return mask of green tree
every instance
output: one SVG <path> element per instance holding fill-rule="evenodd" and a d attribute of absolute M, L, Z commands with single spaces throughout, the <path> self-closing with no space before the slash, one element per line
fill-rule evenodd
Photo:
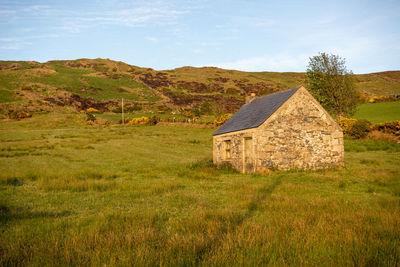
<path fill-rule="evenodd" d="M 337 55 L 323 53 L 319 53 L 319 55 L 310 58 L 309 65 L 307 66 L 306 83 L 307 88 L 313 95 L 329 113 L 335 116 L 346 116 L 354 114 L 356 107 L 358 96 L 352 72 L 347 70 L 345 64 L 345 59 L 344 59 Z"/>

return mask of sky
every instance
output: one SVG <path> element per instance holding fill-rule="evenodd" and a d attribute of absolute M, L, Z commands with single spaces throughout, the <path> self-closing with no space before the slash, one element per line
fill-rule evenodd
<path fill-rule="evenodd" d="M 94 0 L 46 0 L 0 0 L 0 60 L 32 60 L 42 62 L 50 60 L 88 58 L 107 58 L 142 67 L 148 67 L 159 70 L 171 69 L 184 66 L 210 66 L 247 71 L 306 72 L 309 58 L 321 52 L 336 54 L 346 59 L 346 67 L 356 73 L 367 73 L 391 70 L 400 70 L 400 0 L 293 1 L 245 0 L 168 0 L 162 1 L 148 0 L 142 1 L 110 0 L 106 1 Z"/>

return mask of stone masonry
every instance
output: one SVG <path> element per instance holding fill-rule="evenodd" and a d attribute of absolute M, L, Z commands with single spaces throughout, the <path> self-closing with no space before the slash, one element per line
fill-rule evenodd
<path fill-rule="evenodd" d="M 241 172 L 253 172 L 264 173 L 272 169 L 286 170 L 291 169 L 317 169 L 343 166 L 344 162 L 343 131 L 340 127 L 304 87 L 301 87 L 288 99 L 263 123 L 257 127 L 213 136 L 213 160 L 216 165 L 227 163 L 231 164 L 234 168 Z"/>

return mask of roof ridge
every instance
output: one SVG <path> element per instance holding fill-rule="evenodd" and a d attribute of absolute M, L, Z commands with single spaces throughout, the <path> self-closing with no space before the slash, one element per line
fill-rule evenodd
<path fill-rule="evenodd" d="M 293 90 L 297 89 L 297 90 L 304 85 L 301 85 L 290 89 L 287 89 L 283 91 L 280 91 L 269 94 L 263 95 L 256 98 L 260 98 L 259 97 L 271 96 L 287 92 Z"/>

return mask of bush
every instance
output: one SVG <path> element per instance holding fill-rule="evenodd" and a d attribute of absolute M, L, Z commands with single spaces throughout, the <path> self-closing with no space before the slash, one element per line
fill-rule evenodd
<path fill-rule="evenodd" d="M 89 121 L 94 122 L 96 119 L 95 115 L 93 113 L 87 112 L 85 113 L 87 117 L 86 120 Z"/>
<path fill-rule="evenodd" d="M 391 121 L 383 123 L 379 123 L 372 126 L 372 130 L 374 130 L 389 134 L 394 134 L 392 135 L 400 136 L 400 121 L 396 120 L 398 121 Z"/>
<path fill-rule="evenodd" d="M 184 107 L 179 107 L 178 112 L 184 116 L 189 118 L 193 118 L 195 116 L 191 110 L 183 108 Z"/>
<path fill-rule="evenodd" d="M 91 108 L 86 109 L 86 112 L 89 113 L 101 113 L 98 109 L 90 107 Z"/>
<path fill-rule="evenodd" d="M 147 117 L 139 117 L 137 118 L 127 119 L 127 123 L 130 125 L 131 125 L 148 124 L 149 122 L 149 118 Z"/>
<path fill-rule="evenodd" d="M 225 122 L 231 118 L 233 114 L 227 113 L 225 114 L 224 114 L 218 117 L 217 118 L 214 122 L 214 125 L 218 127 L 225 123 Z"/>
<path fill-rule="evenodd" d="M 356 119 L 348 118 L 342 117 L 344 118 L 339 119 L 338 123 L 341 128 L 342 128 L 345 134 L 350 131 L 352 127 L 356 122 L 357 121 Z"/>
<path fill-rule="evenodd" d="M 32 117 L 32 114 L 28 113 L 30 112 L 22 111 L 13 111 L 9 113 L 9 117 L 12 119 L 16 119 L 18 120 L 26 118 L 28 118 Z"/>
<path fill-rule="evenodd" d="M 368 102 L 370 103 L 374 103 L 389 102 L 393 102 L 399 100 L 394 96 L 387 96 L 381 95 L 383 96 L 375 96 L 369 99 Z"/>
<path fill-rule="evenodd" d="M 153 115 L 155 116 L 150 117 L 149 122 L 150 125 L 156 125 L 161 120 L 159 116 Z"/>
<path fill-rule="evenodd" d="M 358 98 L 358 103 L 362 104 L 363 103 L 368 103 L 369 101 L 368 96 L 364 94 L 360 94 Z"/>
<path fill-rule="evenodd" d="M 126 119 L 126 123 L 130 125 L 156 125 L 161 119 L 157 116 L 155 115 L 150 117 L 139 117 L 130 119 L 128 118 Z M 122 123 L 122 122 L 123 121 L 119 122 Z"/>
<path fill-rule="evenodd" d="M 367 120 L 359 120 L 348 118 L 341 118 L 338 122 L 338 123 L 343 130 L 344 134 L 354 139 L 358 139 L 364 137 L 370 132 L 371 128 L 371 123 Z"/>
<path fill-rule="evenodd" d="M 369 132 L 371 128 L 371 123 L 367 120 L 357 120 L 352 126 L 350 130 L 349 130 L 347 134 L 353 138 L 355 139 L 359 139 L 366 136 Z"/>

